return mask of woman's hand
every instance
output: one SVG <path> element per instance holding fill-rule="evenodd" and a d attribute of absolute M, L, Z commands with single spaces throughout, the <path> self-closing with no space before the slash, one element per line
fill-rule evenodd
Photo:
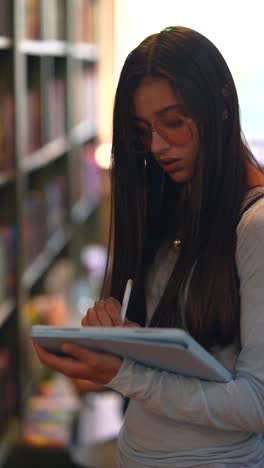
<path fill-rule="evenodd" d="M 121 317 L 121 306 L 119 302 L 112 297 L 110 297 L 105 300 L 96 301 L 93 307 L 88 309 L 86 316 L 82 320 L 82 326 L 93 326 L 116 327 L 120 326 L 133 327 L 139 327 L 140 325 L 125 318 L 125 322 L 123 324 Z"/>
<path fill-rule="evenodd" d="M 91 392 L 104 392 L 107 390 L 106 389 L 103 385 L 99 384 L 97 384 L 89 380 L 79 379 L 71 379 L 75 387 L 80 394 Z"/>
<path fill-rule="evenodd" d="M 60 356 L 50 353 L 43 348 L 34 343 L 34 347 L 38 356 L 42 363 L 62 373 L 72 379 L 78 379 L 85 380 L 97 385 L 104 385 L 111 381 L 112 379 L 117 373 L 122 363 L 122 359 L 117 356 L 107 353 L 95 352 L 72 343 L 65 343 L 62 348 L 63 353 L 65 353 L 65 356 Z M 87 383 L 87 387 L 90 387 L 93 392 L 96 387 Z"/>
<path fill-rule="evenodd" d="M 79 383 L 81 387 L 87 391 L 102 391 L 104 385 L 111 381 L 118 371 L 122 363 L 122 359 L 115 355 L 92 351 L 72 343 L 64 343 L 62 350 L 65 356 L 59 356 L 48 352 L 43 348 L 35 344 L 34 347 L 38 356 L 42 363 L 60 372 Z M 88 309 L 87 313 L 82 322 L 82 326 L 114 326 L 139 327 L 139 324 L 132 322 L 127 319 L 123 323 L 121 319 L 121 304 L 115 299 L 110 297 L 104 301 L 97 301 L 92 308 Z"/>

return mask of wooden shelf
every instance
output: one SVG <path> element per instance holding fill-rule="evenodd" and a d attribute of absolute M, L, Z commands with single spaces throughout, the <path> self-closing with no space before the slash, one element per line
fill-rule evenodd
<path fill-rule="evenodd" d="M 28 289 L 32 288 L 39 280 L 48 269 L 51 265 L 57 256 L 62 250 L 71 238 L 71 230 L 69 226 L 65 226 L 58 229 L 51 237 L 47 242 L 41 253 L 39 254 L 33 262 L 26 270 L 22 276 L 22 280 L 21 281 L 23 286 Z"/>
<path fill-rule="evenodd" d="M 4 468 L 7 462 L 14 466 L 18 447 L 22 444 L 23 415 L 27 400 L 34 390 L 39 377 L 38 370 L 28 349 L 27 342 L 30 338 L 30 327 L 20 308 L 36 295 L 47 293 L 44 287 L 45 277 L 63 256 L 78 272 L 81 266 L 80 251 L 87 241 L 87 223 L 90 229 L 89 238 L 99 237 L 96 208 L 100 200 L 82 199 L 74 206 L 76 187 L 80 177 L 79 172 L 87 169 L 83 157 L 84 144 L 95 143 L 97 135 L 97 116 L 98 98 L 95 89 L 98 79 L 98 62 L 101 49 L 100 41 L 96 44 L 89 30 L 76 31 L 72 18 L 79 14 L 85 15 L 86 9 L 81 10 L 83 2 L 66 0 L 50 10 L 50 1 L 40 0 L 41 8 L 36 9 L 37 19 L 30 16 L 24 1 L 10 1 L 13 9 L 0 10 L 5 27 L 0 34 L 0 56 L 5 63 L 2 71 L 3 91 L 6 97 L 6 120 L 1 127 L 5 144 L 10 146 L 9 137 L 14 147 L 14 161 L 12 165 L 3 164 L 0 173 L 0 191 L 2 198 L 1 222 L 7 233 L 3 242 L 3 249 L 7 250 L 7 259 L 3 267 L 12 265 L 10 278 L 14 277 L 18 288 L 13 298 L 7 292 L 3 293 L 0 305 L 0 330 L 1 342 L 12 356 L 22 357 L 16 361 L 14 389 L 15 407 L 13 413 L 0 429 L 0 468 Z M 59 217 L 62 201 L 65 217 L 61 223 L 57 222 L 58 229 L 48 230 L 51 235 L 41 235 L 41 242 L 36 242 L 40 229 L 56 222 L 56 204 Z M 39 145 L 30 146 L 28 141 L 32 135 L 41 138 Z M 82 89 L 83 104 L 75 101 L 79 96 L 75 89 L 77 83 Z M 52 125 L 51 116 L 64 121 L 64 127 Z M 91 1 L 92 13 L 97 21 L 97 0 Z M 14 237 L 14 225 L 23 236 Z M 0 407 L 9 404 L 4 394 Z M 40 33 L 37 40 L 32 39 L 39 28 Z M 34 244 L 27 250 L 26 239 Z M 17 423 L 13 423 L 12 415 L 19 416 Z M 37 231 L 30 228 L 35 221 Z M 90 43 L 81 42 L 90 37 Z M 13 135 L 8 131 L 13 127 Z"/>
<path fill-rule="evenodd" d="M 6 37 L 0 36 L 0 50 L 5 50 L 11 48 L 12 44 L 12 40 L 10 38 Z"/>
<path fill-rule="evenodd" d="M 30 172 L 38 169 L 42 167 L 59 158 L 69 150 L 69 143 L 66 137 L 61 137 L 47 144 L 39 150 L 23 158 L 21 162 L 22 170 L 25 172 Z"/>
<path fill-rule="evenodd" d="M 72 44 L 68 44 L 63 41 L 49 40 L 41 41 L 43 40 L 38 40 L 22 39 L 19 44 L 19 51 L 25 54 L 31 55 L 42 56 L 60 56 L 62 57 L 68 54 L 74 58 L 80 60 L 87 61 L 93 63 L 97 62 L 98 58 L 98 49 L 97 45 L 93 44 L 79 43 Z M 11 45 L 11 40 L 8 44 L 8 39 L 3 38 L 3 44 L 7 44 Z"/>
<path fill-rule="evenodd" d="M 99 199 L 90 200 L 84 199 L 80 199 L 74 206 L 71 213 L 72 221 L 77 224 L 81 224 L 86 221 L 97 207 L 99 203 Z"/>
<path fill-rule="evenodd" d="M 22 53 L 30 55 L 41 56 L 65 56 L 67 53 L 67 47 L 66 43 L 62 41 L 48 40 L 44 41 L 40 40 L 33 40 L 25 39 L 19 42 L 19 49 Z"/>
<path fill-rule="evenodd" d="M 72 145 L 81 145 L 88 141 L 93 139 L 96 135 L 96 129 L 95 124 L 88 121 L 83 121 L 72 129 L 70 132 L 70 141 Z"/>
<path fill-rule="evenodd" d="M 15 175 L 14 177 L 14 172 L 10 171 L 6 171 L 8 172 L 1 172 L 0 175 L 0 188 L 4 186 L 13 181 L 14 181 Z"/>
<path fill-rule="evenodd" d="M 9 452 L 12 448 L 12 447 L 18 439 L 19 435 L 19 424 L 17 420 L 13 419 L 8 425 L 6 431 L 5 431 L 3 436 L 0 436 L 0 467 L 4 466 L 5 460 L 7 459 Z"/>
<path fill-rule="evenodd" d="M 98 58 L 98 47 L 94 44 L 78 43 L 76 43 L 69 46 L 69 52 L 70 54 L 73 58 L 93 63 L 97 62 Z"/>
<path fill-rule="evenodd" d="M 15 307 L 15 301 L 11 299 L 7 299 L 1 304 L 0 305 L 0 328 L 1 328 L 13 311 Z"/>

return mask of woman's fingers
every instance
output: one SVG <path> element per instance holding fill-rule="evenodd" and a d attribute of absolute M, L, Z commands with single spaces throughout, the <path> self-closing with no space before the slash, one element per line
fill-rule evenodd
<path fill-rule="evenodd" d="M 122 363 L 122 359 L 114 355 L 106 353 L 98 353 L 72 343 L 65 343 L 62 347 L 62 351 L 66 356 L 59 356 L 55 354 L 47 352 L 47 351 L 34 343 L 34 347 L 41 362 L 57 371 L 62 373 L 68 377 L 75 379 L 80 379 L 89 380 L 97 384 L 106 384 L 116 375 Z"/>
<path fill-rule="evenodd" d="M 121 326 L 123 325 L 120 314 L 121 310 L 121 306 L 119 302 L 111 297 L 103 301 L 96 301 L 93 307 L 88 309 L 86 316 L 82 320 L 82 326 L 88 326 Z"/>
<path fill-rule="evenodd" d="M 108 314 L 105 307 L 105 302 L 103 301 L 97 301 L 94 306 L 89 312 L 88 317 L 88 322 L 90 326 L 113 326 L 111 318 Z"/>
<path fill-rule="evenodd" d="M 106 389 L 103 385 L 97 384 L 89 380 L 73 378 L 72 381 L 75 386 L 79 392 L 83 393 L 84 392 L 101 392 L 106 391 Z"/>
<path fill-rule="evenodd" d="M 82 326 L 88 326 L 89 325 L 88 321 L 88 320 L 87 314 L 86 313 L 85 317 L 84 317 L 81 322 Z M 88 312 L 86 312 L 88 313 L 90 309 L 88 309 Z"/>
<path fill-rule="evenodd" d="M 121 306 L 119 302 L 112 297 L 110 297 L 104 301 L 99 301 L 95 302 L 94 307 L 88 309 L 86 316 L 82 320 L 82 326 L 97 326 L 114 327 L 118 326 L 133 327 L 139 327 L 139 324 L 131 321 L 126 318 L 124 323 L 122 322 L 121 315 Z"/>
<path fill-rule="evenodd" d="M 121 317 L 121 307 L 120 303 L 116 300 L 114 298 L 110 297 L 105 302 L 105 308 L 108 314 L 111 318 L 111 319 L 113 326 L 121 326 L 123 325 Z"/>
<path fill-rule="evenodd" d="M 78 361 L 72 357 L 68 356 L 66 357 L 62 357 L 52 353 L 47 352 L 47 351 L 34 343 L 34 347 L 41 362 L 49 367 L 50 367 L 59 372 L 61 372 L 67 376 L 72 378 L 76 378 L 80 377 L 83 373 L 83 368 L 82 363 Z"/>
<path fill-rule="evenodd" d="M 102 326 L 115 326 L 116 324 L 115 316 L 117 315 L 118 318 L 118 313 L 116 314 L 114 309 L 111 305 L 109 301 L 98 301 L 95 305 L 94 309 L 97 316 L 98 320 Z"/>
<path fill-rule="evenodd" d="M 140 327 L 140 325 L 138 323 L 131 321 L 130 320 L 126 318 L 124 324 L 124 326 L 129 327 Z"/>

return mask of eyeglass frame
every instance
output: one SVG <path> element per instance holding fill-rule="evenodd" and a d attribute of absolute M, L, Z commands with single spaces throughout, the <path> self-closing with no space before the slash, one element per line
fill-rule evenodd
<path fill-rule="evenodd" d="M 145 154 L 151 152 L 151 149 L 147 149 L 151 147 L 152 139 L 152 135 L 154 131 L 167 143 L 174 146 L 184 146 L 189 143 L 187 142 L 186 142 L 182 144 L 178 144 L 170 141 L 160 132 L 160 128 L 157 128 L 156 123 L 158 121 L 162 119 L 159 117 L 156 117 L 151 123 L 147 123 L 149 134 L 150 138 L 151 136 L 151 141 L 150 145 L 144 145 L 143 141 L 142 143 L 142 152 L 141 150 L 140 152 Z M 193 120 L 191 117 L 184 115 L 180 115 L 179 117 L 182 121 L 186 122 L 188 121 L 193 122 Z M 174 105 L 167 109 L 162 110 L 162 113 L 167 112 L 175 107 L 179 107 L 178 105 Z M 193 137 L 193 133 L 189 124 L 188 127 L 190 130 L 191 137 L 190 142 Z M 140 119 L 135 119 L 136 122 L 140 122 L 142 120 Z M 145 148 L 144 150 L 143 148 L 144 146 Z"/>

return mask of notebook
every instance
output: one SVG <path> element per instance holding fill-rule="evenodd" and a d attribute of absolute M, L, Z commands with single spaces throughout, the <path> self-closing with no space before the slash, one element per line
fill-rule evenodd
<path fill-rule="evenodd" d="M 231 373 L 207 351 L 201 346 L 185 331 L 181 329 L 153 328 L 104 327 L 65 327 L 38 325 L 34 325 L 31 332 L 31 336 L 34 342 L 35 342 L 49 351 L 57 354 L 61 354 L 62 344 L 66 342 L 72 342 L 90 349 L 102 352 L 109 352 L 125 358 L 129 358 L 147 366 L 205 380 L 224 382 L 230 381 L 233 377 Z"/>

